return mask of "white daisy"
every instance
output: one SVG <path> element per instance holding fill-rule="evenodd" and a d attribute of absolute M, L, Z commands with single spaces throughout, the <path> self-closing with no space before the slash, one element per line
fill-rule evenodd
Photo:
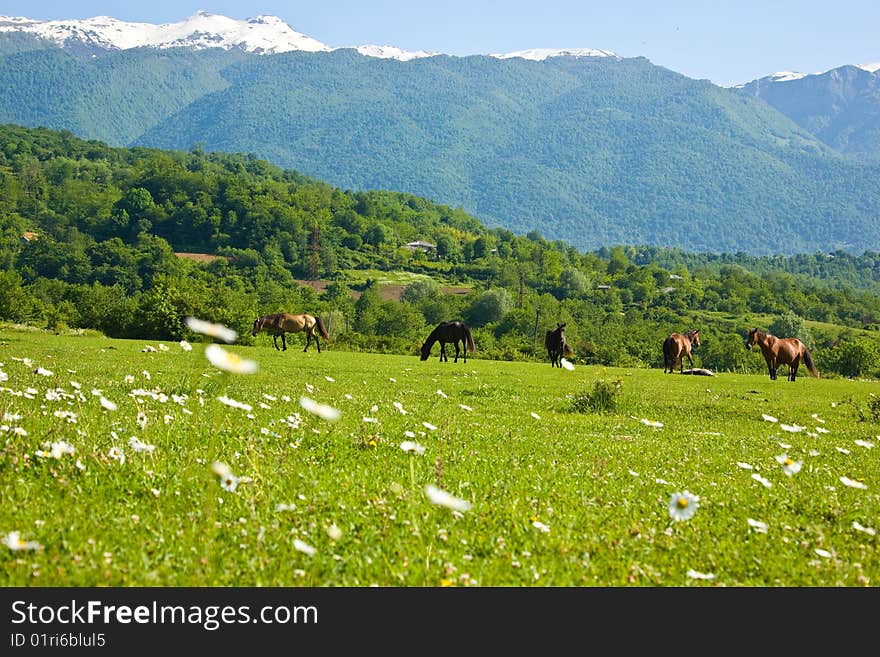
<path fill-rule="evenodd" d="M 223 396 L 217 397 L 218 401 L 226 405 L 234 408 L 238 408 L 242 410 L 248 411 L 248 412 L 252 410 L 252 406 L 248 404 L 241 402 L 235 400 L 224 395 Z"/>
<path fill-rule="evenodd" d="M 258 368 L 257 364 L 254 360 L 245 359 L 235 354 L 228 352 L 218 345 L 212 343 L 205 347 L 205 355 L 214 367 L 226 371 L 237 374 L 250 374 L 256 372 Z"/>
<path fill-rule="evenodd" d="M 430 484 L 427 484 L 424 490 L 430 501 L 434 504 L 442 506 L 459 511 L 468 511 L 471 507 L 471 503 L 465 500 L 455 497 L 449 493 Z"/>
<path fill-rule="evenodd" d="M 118 460 L 120 464 L 125 464 L 125 455 L 123 451 L 118 447 L 114 446 L 107 452 L 111 459 Z"/>
<path fill-rule="evenodd" d="M 870 527 L 867 527 L 862 525 L 856 521 L 853 521 L 852 525 L 853 529 L 867 534 L 871 536 L 876 536 L 876 530 Z"/>
<path fill-rule="evenodd" d="M 847 455 L 851 453 L 850 450 L 838 446 L 834 448 L 839 452 Z"/>
<path fill-rule="evenodd" d="M 842 475 L 839 479 L 843 484 L 849 487 L 860 489 L 867 489 L 867 486 L 863 483 L 859 481 L 851 479 Z"/>
<path fill-rule="evenodd" d="M 416 437 L 415 433 L 409 430 L 406 430 L 404 433 L 405 436 L 409 438 L 414 438 Z"/>
<path fill-rule="evenodd" d="M 301 395 L 300 400 L 300 405 L 304 410 L 326 420 L 333 422 L 339 419 L 341 414 L 340 411 L 328 405 L 316 402 L 310 398 Z"/>
<path fill-rule="evenodd" d="M 407 412 L 403 407 L 402 403 L 398 402 L 399 401 L 395 401 L 391 404 L 402 414 L 406 416 Z"/>
<path fill-rule="evenodd" d="M 50 370 L 41 367 L 37 367 L 34 371 L 34 373 L 44 376 L 52 376 L 53 372 Z"/>
<path fill-rule="evenodd" d="M 816 427 L 815 432 L 823 434 L 827 434 L 831 432 L 829 430 L 824 428 L 825 427 Z"/>
<path fill-rule="evenodd" d="M 418 443 L 411 441 L 404 441 L 400 444 L 400 448 L 404 451 L 409 452 L 414 452 L 418 454 L 424 454 L 426 448 Z"/>
<path fill-rule="evenodd" d="M 223 489 L 229 492 L 234 492 L 236 489 L 240 481 L 240 479 L 231 472 L 227 472 L 224 476 L 220 477 L 220 484 Z"/>
<path fill-rule="evenodd" d="M 861 446 L 865 448 L 870 449 L 874 447 L 874 443 L 873 442 L 857 439 L 854 441 L 856 445 Z"/>
<path fill-rule="evenodd" d="M 326 532 L 329 538 L 334 541 L 338 541 L 342 536 L 342 531 L 335 523 L 326 528 Z"/>
<path fill-rule="evenodd" d="M 790 425 L 782 423 L 778 426 L 784 431 L 794 433 L 803 431 L 805 427 L 797 425 Z"/>
<path fill-rule="evenodd" d="M 469 406 L 464 404 L 459 404 L 459 406 L 462 410 L 469 411 L 469 412 L 473 411 L 472 407 Z"/>
<path fill-rule="evenodd" d="M 815 548 L 814 551 L 817 555 L 822 557 L 825 558 L 831 558 L 832 554 L 828 551 L 824 549 L 820 548 Z"/>
<path fill-rule="evenodd" d="M 691 569 L 686 572 L 688 578 L 694 579 L 705 580 L 711 580 L 715 579 L 715 573 L 704 573 Z"/>
<path fill-rule="evenodd" d="M 130 374 L 129 374 L 124 377 L 124 381 L 126 384 L 130 384 L 134 382 L 134 376 Z"/>
<path fill-rule="evenodd" d="M 317 553 L 317 549 L 299 539 L 295 539 L 293 544 L 295 549 L 308 555 L 312 556 Z"/>
<path fill-rule="evenodd" d="M 749 470 L 753 470 L 753 466 L 747 463 L 743 462 L 737 462 L 737 465 L 741 468 Z"/>
<path fill-rule="evenodd" d="M 169 351 L 169 347 L 162 343 L 159 343 L 158 346 L 158 350 L 161 351 L 166 352 L 164 351 Z"/>
<path fill-rule="evenodd" d="M 185 321 L 190 330 L 213 337 L 217 338 L 227 343 L 233 343 L 237 338 L 237 332 L 221 324 L 213 323 L 192 317 L 187 317 Z"/>
<path fill-rule="evenodd" d="M 189 342 L 185 340 L 181 340 L 178 345 L 185 351 L 190 351 L 192 350 L 192 346 Z"/>
<path fill-rule="evenodd" d="M 660 428 L 664 426 L 662 422 L 657 421 L 644 418 L 641 419 L 641 423 L 651 427 Z"/>
<path fill-rule="evenodd" d="M 533 527 L 544 533 L 550 533 L 550 527 L 540 521 L 534 520 L 532 523 Z"/>
<path fill-rule="evenodd" d="M 131 436 L 128 441 L 129 446 L 137 453 L 146 452 L 152 454 L 155 449 L 155 445 L 147 444 L 143 442 L 136 437 L 135 436 Z"/>
<path fill-rule="evenodd" d="M 773 423 L 779 422 L 777 418 L 766 414 L 762 414 L 762 419 L 765 421 Z"/>
<path fill-rule="evenodd" d="M 699 497 L 685 490 L 679 493 L 674 493 L 670 498 L 668 505 L 668 511 L 673 520 L 677 521 L 688 520 L 695 514 L 699 505 Z"/>
<path fill-rule="evenodd" d="M 530 413 L 530 414 L 534 419 L 538 420 L 542 419 L 541 418 L 537 413 L 533 412 Z"/>
<path fill-rule="evenodd" d="M 756 473 L 752 474 L 752 478 L 757 481 L 763 485 L 768 489 L 772 487 L 772 483 L 760 475 Z"/>
<path fill-rule="evenodd" d="M 761 521 L 755 520 L 751 518 L 747 518 L 747 523 L 756 531 L 760 533 L 766 533 L 768 530 L 768 525 Z"/>
<path fill-rule="evenodd" d="M 112 411 L 117 411 L 117 405 L 113 402 L 102 396 L 101 395 L 100 400 L 101 406 L 106 409 Z"/>
<path fill-rule="evenodd" d="M 442 390 L 438 389 L 437 392 L 438 395 L 444 398 L 447 398 L 447 396 Z"/>
<path fill-rule="evenodd" d="M 787 476 L 791 476 L 797 473 L 802 468 L 802 464 L 793 460 L 786 454 L 775 456 L 778 463 L 782 464 L 783 471 Z"/>
<path fill-rule="evenodd" d="M 436 430 L 437 428 L 436 426 L 426 421 L 425 420 L 422 424 L 428 429 L 432 431 Z"/>
<path fill-rule="evenodd" d="M 25 541 L 21 540 L 19 531 L 11 531 L 3 537 L 0 541 L 13 551 L 32 550 L 39 550 L 43 548 L 43 546 L 35 541 Z"/>

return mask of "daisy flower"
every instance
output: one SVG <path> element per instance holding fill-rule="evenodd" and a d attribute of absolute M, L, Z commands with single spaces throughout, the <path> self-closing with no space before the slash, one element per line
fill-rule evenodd
<path fill-rule="evenodd" d="M 801 468 L 802 464 L 793 460 L 786 454 L 775 456 L 778 463 L 782 464 L 783 471 L 787 476 L 791 476 L 797 473 Z"/>
<path fill-rule="evenodd" d="M 143 431 L 147 424 L 147 416 L 143 411 L 139 411 L 136 417 L 136 422 Z"/>
<path fill-rule="evenodd" d="M 402 414 L 406 416 L 407 412 L 403 407 L 402 403 L 398 401 L 395 401 L 391 404 Z"/>
<path fill-rule="evenodd" d="M 146 452 L 152 454 L 155 448 L 155 445 L 146 444 L 137 438 L 137 437 L 131 436 L 128 441 L 129 446 L 137 453 Z"/>
<path fill-rule="evenodd" d="M 43 546 L 35 541 L 23 541 L 20 537 L 20 533 L 17 531 L 11 531 L 3 537 L 0 541 L 13 551 L 32 550 L 40 550 Z"/>
<path fill-rule="evenodd" d="M 815 548 L 814 551 L 817 555 L 822 557 L 825 558 L 831 558 L 832 554 L 828 551 L 824 549 L 820 548 Z"/>
<path fill-rule="evenodd" d="M 256 372 L 258 368 L 257 364 L 254 360 L 245 359 L 235 354 L 228 352 L 221 347 L 213 343 L 205 347 L 205 355 L 214 367 L 226 371 L 237 374 L 250 374 Z"/>
<path fill-rule="evenodd" d="M 737 465 L 741 468 L 749 470 L 753 470 L 753 466 L 747 463 L 743 462 L 737 462 Z"/>
<path fill-rule="evenodd" d="M 110 411 L 117 411 L 117 405 L 103 396 L 100 396 L 100 403 L 102 407 Z"/>
<path fill-rule="evenodd" d="M 867 486 L 863 483 L 859 481 L 851 479 L 842 475 L 839 479 L 843 484 L 849 487 L 861 489 L 867 489 Z"/>
<path fill-rule="evenodd" d="M 438 395 L 444 398 L 447 398 L 447 395 L 440 389 L 437 390 L 437 395 Z"/>
<path fill-rule="evenodd" d="M 533 527 L 544 533 L 550 533 L 550 527 L 540 521 L 534 520 L 532 523 Z"/>
<path fill-rule="evenodd" d="M 418 443 L 411 441 L 404 441 L 400 444 L 400 448 L 404 451 L 409 452 L 414 452 L 418 454 L 424 454 L 426 448 Z"/>
<path fill-rule="evenodd" d="M 220 402 L 226 405 L 234 408 L 238 408 L 242 410 L 248 411 L 248 412 L 252 410 L 252 406 L 248 404 L 241 402 L 235 400 L 224 395 L 217 398 Z"/>
<path fill-rule="evenodd" d="M 236 489 L 240 481 L 241 480 L 237 477 L 230 471 L 225 474 L 226 475 L 220 477 L 220 484 L 223 490 L 230 492 L 234 492 Z"/>
<path fill-rule="evenodd" d="M 469 412 L 473 411 L 472 407 L 469 406 L 464 404 L 459 404 L 459 406 L 462 410 L 469 411 Z"/>
<path fill-rule="evenodd" d="M 314 547 L 306 543 L 299 539 L 295 539 L 293 543 L 295 549 L 308 555 L 313 556 L 318 551 Z"/>
<path fill-rule="evenodd" d="M 537 413 L 533 412 L 530 413 L 530 414 L 534 419 L 538 420 L 542 419 L 541 418 Z"/>
<path fill-rule="evenodd" d="M 190 351 L 192 350 L 192 346 L 189 342 L 185 340 L 181 340 L 178 345 L 185 351 Z"/>
<path fill-rule="evenodd" d="M 227 343 L 233 343 L 237 338 L 237 332 L 221 324 L 213 323 L 192 317 L 187 317 L 185 321 L 189 329 L 195 332 L 217 338 Z"/>
<path fill-rule="evenodd" d="M 465 500 L 455 497 L 449 493 L 428 483 L 424 490 L 430 501 L 434 504 L 459 511 L 468 511 L 471 507 L 471 503 Z"/>
<path fill-rule="evenodd" d="M 326 532 L 329 538 L 334 541 L 338 541 L 342 536 L 342 531 L 335 523 L 326 528 Z"/>
<path fill-rule="evenodd" d="M 113 446 L 108 452 L 108 454 L 111 459 L 118 460 L 120 464 L 125 464 L 125 455 L 123 451 L 119 447 Z"/>
<path fill-rule="evenodd" d="M 870 449 L 874 447 L 874 443 L 873 442 L 857 439 L 854 441 L 856 445 L 861 446 L 865 448 Z"/>
<path fill-rule="evenodd" d="M 661 428 L 664 426 L 662 422 L 657 421 L 648 419 L 641 419 L 641 423 L 651 427 Z"/>
<path fill-rule="evenodd" d="M 773 423 L 779 422 L 777 418 L 766 414 L 762 414 L 762 419 L 765 421 Z"/>
<path fill-rule="evenodd" d="M 863 526 L 858 521 L 853 521 L 852 525 L 853 529 L 867 534 L 871 536 L 876 536 L 876 530 L 870 527 Z"/>
<path fill-rule="evenodd" d="M 422 424 L 428 429 L 432 431 L 436 430 L 437 428 L 436 426 L 426 421 L 425 420 Z"/>
<path fill-rule="evenodd" d="M 668 511 L 673 520 L 677 521 L 688 520 L 695 514 L 699 505 L 699 497 L 685 490 L 679 493 L 674 493 L 670 498 L 668 505 Z"/>
<path fill-rule="evenodd" d="M 328 405 L 319 403 L 305 396 L 300 396 L 300 404 L 303 409 L 323 419 L 330 421 L 335 421 L 339 419 L 340 415 L 340 411 Z"/>
<path fill-rule="evenodd" d="M 768 489 L 772 487 L 772 483 L 765 478 L 755 472 L 753 475 L 752 473 L 752 478 L 757 481 L 763 485 Z"/>
<path fill-rule="evenodd" d="M 784 431 L 794 433 L 803 431 L 804 427 L 797 425 L 790 425 L 782 423 L 778 426 Z"/>
<path fill-rule="evenodd" d="M 768 525 L 761 521 L 755 520 L 751 518 L 747 518 L 748 525 L 756 531 L 760 533 L 766 533 L 768 529 Z"/>
<path fill-rule="evenodd" d="M 692 579 L 707 580 L 713 580 L 715 577 L 714 573 L 702 573 L 693 569 L 689 569 L 686 574 L 688 578 Z"/>

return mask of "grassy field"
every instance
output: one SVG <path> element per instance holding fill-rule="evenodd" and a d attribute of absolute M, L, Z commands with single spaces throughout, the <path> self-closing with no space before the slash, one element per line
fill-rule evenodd
<path fill-rule="evenodd" d="M 804 378 L 792 383 L 757 375 L 687 376 L 577 365 L 573 372 L 540 364 L 470 360 L 464 364 L 405 356 L 302 350 L 303 336 L 286 352 L 276 352 L 265 335 L 254 347 L 227 346 L 228 350 L 260 364 L 254 374 L 236 375 L 213 368 L 199 343 L 190 352 L 178 345 L 73 336 L 0 328 L 0 465 L 0 532 L 17 550 L 0 545 L 2 585 L 293 586 L 876 586 L 880 581 L 880 552 L 873 528 L 880 528 L 880 429 L 870 406 L 877 383 Z M 596 382 L 608 382 L 619 404 L 608 412 L 573 411 L 573 402 L 590 394 Z M 693 518 L 675 521 L 667 510 L 672 495 L 685 491 L 700 497 Z M 302 395 L 341 411 L 336 422 L 309 413 L 299 405 Z M 456 510 L 433 502 L 425 492 L 430 484 L 471 506 Z M 240 479 L 234 490 L 226 490 L 211 468 L 221 461 Z M 786 455 L 803 467 L 788 477 L 777 458 Z M 424 454 L 401 449 L 406 440 L 425 446 Z M 251 410 L 225 405 L 218 397 L 250 405 Z"/>

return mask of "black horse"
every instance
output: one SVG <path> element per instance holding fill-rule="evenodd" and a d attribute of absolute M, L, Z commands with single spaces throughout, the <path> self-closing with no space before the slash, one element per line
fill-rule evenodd
<path fill-rule="evenodd" d="M 565 339 L 565 323 L 558 323 L 556 329 L 548 330 L 545 335 L 545 343 L 551 363 L 552 367 L 562 367 L 561 361 L 564 355 L 572 355 L 572 350 Z"/>
<path fill-rule="evenodd" d="M 424 361 L 428 359 L 432 348 L 435 342 L 440 342 L 440 362 L 448 361 L 445 349 L 446 343 L 453 343 L 455 347 L 455 356 L 454 363 L 458 360 L 460 353 L 464 353 L 464 363 L 467 359 L 467 352 L 475 352 L 475 345 L 468 326 L 462 322 L 442 322 L 433 330 L 421 347 L 421 353 L 420 360 Z M 462 349 L 459 348 L 459 342 L 462 342 Z"/>

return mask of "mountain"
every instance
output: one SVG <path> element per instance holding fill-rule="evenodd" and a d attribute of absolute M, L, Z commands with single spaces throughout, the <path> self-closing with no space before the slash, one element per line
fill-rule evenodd
<path fill-rule="evenodd" d="M 503 55 L 411 56 L 388 46 L 270 52 L 249 42 L 189 37 L 197 42 L 174 47 L 108 47 L 88 55 L 85 37 L 60 47 L 43 34 L 10 30 L 0 33 L 0 122 L 68 129 L 77 135 L 121 145 L 250 153 L 350 190 L 387 189 L 411 193 L 466 210 L 490 226 L 502 226 L 523 234 L 535 231 L 586 250 L 613 244 L 671 245 L 692 251 L 767 254 L 880 248 L 880 167 L 850 161 L 758 98 L 671 72 L 642 58 L 621 58 L 608 51 L 588 49 L 531 50 Z"/>
<path fill-rule="evenodd" d="M 842 66 L 823 73 L 807 74 L 792 72 L 782 72 L 753 81 L 740 87 L 742 92 L 762 99 L 834 149 L 865 162 L 880 163 L 880 63 L 860 66 Z"/>

